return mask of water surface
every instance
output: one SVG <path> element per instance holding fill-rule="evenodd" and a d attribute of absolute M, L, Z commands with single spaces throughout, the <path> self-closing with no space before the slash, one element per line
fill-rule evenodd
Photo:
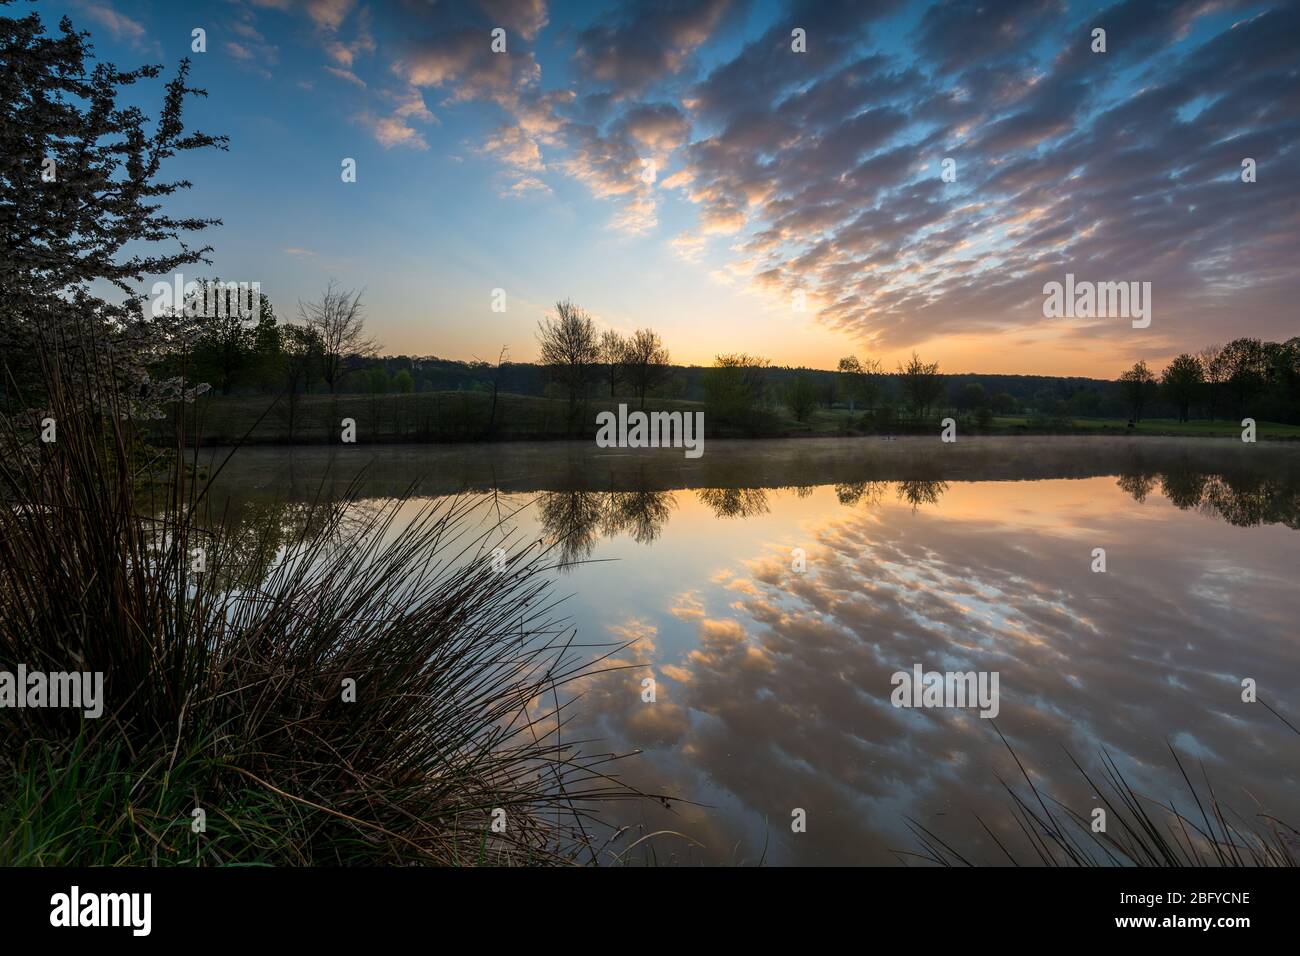
<path fill-rule="evenodd" d="M 242 449 L 215 481 L 214 500 L 229 501 L 228 522 L 291 522 L 295 504 L 349 488 L 374 501 L 410 493 L 419 501 L 469 490 L 494 493 L 520 535 L 560 542 L 559 589 L 581 642 L 622 648 L 613 660 L 631 667 L 582 680 L 577 719 L 563 731 L 589 751 L 641 751 L 616 765 L 624 780 L 670 799 L 610 812 L 632 835 L 671 829 L 653 841 L 660 861 L 896 864 L 918 849 L 908 818 L 940 835 L 973 862 L 1007 862 L 977 817 L 1010 846 L 1025 848 L 997 775 L 1012 781 L 1018 772 L 991 723 L 970 709 L 897 709 L 890 704 L 891 674 L 902 669 L 997 671 L 1001 729 L 1038 784 L 1083 813 L 1099 804 L 1066 755 L 1095 770 L 1100 749 L 1111 752 L 1135 789 L 1193 810 L 1168 747 L 1208 774 L 1220 797 L 1252 821 L 1260 811 L 1300 823 L 1296 768 L 1300 739 L 1259 705 L 1241 701 L 1242 678 L 1257 680 L 1260 697 L 1300 724 L 1297 570 L 1300 556 L 1300 446 L 1211 440 L 1100 438 L 987 438 L 942 445 L 934 438 L 712 442 L 697 462 L 672 451 L 610 452 L 583 443 L 324 449 Z M 807 832 L 791 833 L 793 809 L 806 811 Z M 1092 571 L 1096 548 L 1105 549 L 1106 573 Z M 642 701 L 646 677 L 655 680 L 656 701 Z"/>

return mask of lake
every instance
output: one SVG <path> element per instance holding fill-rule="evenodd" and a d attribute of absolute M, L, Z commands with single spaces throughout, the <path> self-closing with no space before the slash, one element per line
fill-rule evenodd
<path fill-rule="evenodd" d="M 598 449 L 591 443 L 241 449 L 214 481 L 212 496 L 234 525 L 264 526 L 320 492 L 383 500 L 410 493 L 418 502 L 465 491 L 491 493 L 520 536 L 557 542 L 556 588 L 579 641 L 623 668 L 580 680 L 575 715 L 563 733 L 589 753 L 640 751 L 610 766 L 623 780 L 666 799 L 609 807 L 610 822 L 631 827 L 617 846 L 657 833 L 628 852 L 638 861 L 738 864 L 919 864 L 918 824 L 975 864 L 1008 862 L 991 833 L 1024 863 L 1033 859 L 1000 779 L 1028 793 L 1001 732 L 1039 788 L 1086 817 L 1101 801 L 1070 758 L 1100 779 L 1104 749 L 1135 791 L 1196 812 L 1170 747 L 1199 785 L 1206 774 L 1219 800 L 1253 824 L 1263 812 L 1300 825 L 1299 737 L 1259 702 L 1243 702 L 1243 679 L 1254 680 L 1259 700 L 1300 725 L 1300 597 L 1300 444 L 1204 439 L 993 437 L 942 444 L 937 438 L 711 441 L 698 461 L 677 451 Z M 982 718 L 976 707 L 895 707 L 893 674 L 923 671 L 996 673 L 999 698 L 996 719 Z"/>

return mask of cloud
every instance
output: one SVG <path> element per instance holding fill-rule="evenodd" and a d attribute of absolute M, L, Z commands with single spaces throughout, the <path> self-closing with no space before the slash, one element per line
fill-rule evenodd
<path fill-rule="evenodd" d="M 340 79 L 364 89 L 368 85 L 354 73 L 348 70 L 329 66 L 324 67 L 326 72 Z"/>
<path fill-rule="evenodd" d="M 728 0 L 644 0 L 629 4 L 578 34 L 575 61 L 586 79 L 610 87 L 618 94 L 636 93 L 651 83 L 680 71 L 691 53 L 710 38 L 731 5 Z"/>
<path fill-rule="evenodd" d="M 885 53 L 867 48 L 872 16 L 860 14 L 839 33 L 810 28 L 809 61 L 790 57 L 787 27 L 802 15 L 794 11 L 691 89 L 686 99 L 713 131 L 687 144 L 677 184 L 697 208 L 701 234 L 736 234 L 753 282 L 817 291 L 823 323 L 881 349 L 904 349 L 939 336 L 1005 329 L 1060 331 L 1041 316 L 1041 285 L 1070 271 L 1093 280 L 1151 280 L 1157 303 L 1155 325 L 1143 343 L 1117 323 L 1110 335 L 1134 348 L 1185 341 L 1189 334 L 1212 337 L 1226 307 L 1259 316 L 1256 334 L 1287 335 L 1278 304 L 1298 283 L 1281 250 L 1294 248 L 1292 224 L 1276 213 L 1283 182 L 1245 186 L 1236 179 L 1241 156 L 1262 153 L 1288 181 L 1297 172 L 1300 106 L 1282 93 L 1294 72 L 1280 39 L 1300 26 L 1295 7 L 1270 10 L 1193 41 L 1195 22 L 1233 4 L 1119 4 L 1099 19 L 1110 25 L 1111 60 L 1088 51 L 1087 30 L 1055 0 L 1019 0 L 994 10 L 983 4 L 932 5 L 921 17 L 908 50 Z M 1122 65 L 1147 58 L 1143 83 L 1131 89 Z M 958 182 L 940 182 L 939 159 L 956 158 Z M 1214 101 L 1194 117 L 1186 108 L 1207 95 Z"/>
<path fill-rule="evenodd" d="M 305 0 L 304 6 L 309 17 L 317 26 L 323 29 L 333 31 L 338 29 L 355 6 L 355 0 Z"/>
<path fill-rule="evenodd" d="M 129 42 L 135 49 L 145 49 L 148 32 L 141 23 L 118 11 L 106 0 L 83 0 L 78 5 L 84 14 L 91 20 L 107 29 L 116 40 Z"/>
<path fill-rule="evenodd" d="M 357 121 L 370 130 L 376 141 L 386 149 L 396 146 L 403 146 L 420 150 L 428 150 L 428 144 L 422 133 L 405 122 L 403 118 L 396 115 L 384 116 L 377 116 L 371 113 L 362 113 L 357 116 Z"/>
<path fill-rule="evenodd" d="M 570 45 L 573 75 L 547 89 L 535 51 L 550 17 L 541 0 L 484 0 L 455 4 L 359 7 L 343 2 L 298 7 L 322 33 L 334 76 L 359 84 L 353 61 L 385 37 L 384 59 L 401 88 L 435 92 L 443 106 L 483 112 L 490 120 L 474 150 L 500 164 L 504 194 L 548 194 L 553 175 L 567 176 L 610 205 L 610 227 L 636 235 L 654 231 L 672 204 L 675 256 L 694 262 L 708 236 L 729 235 L 734 258 L 718 274 L 730 282 L 780 297 L 801 288 L 818 307 L 815 320 L 876 350 L 901 352 L 947 336 L 1041 337 L 1098 354 L 1173 352 L 1191 337 L 1217 338 L 1225 310 L 1247 317 L 1252 334 L 1287 337 L 1289 306 L 1300 292 L 1294 261 L 1296 215 L 1287 190 L 1300 171 L 1300 111 L 1290 37 L 1300 30 L 1300 7 L 1231 1 L 1122 0 L 1099 12 L 1079 13 L 1061 0 L 931 3 L 796 0 L 769 8 L 718 0 L 631 3 L 553 36 Z M 1150 281 L 1156 306 L 1152 328 L 1140 333 L 1125 324 L 1074 326 L 1042 317 L 1042 285 L 1067 273 L 1096 281 Z M 413 114 L 392 109 L 392 91 L 367 75 L 376 97 L 364 120 L 384 146 L 427 147 Z M 1088 40 L 1093 21 L 1107 24 L 1108 53 L 1092 54 Z M 1242 185 L 1236 172 L 1247 155 L 1264 171 L 1257 183 Z M 491 29 L 506 28 L 509 53 L 491 51 Z M 958 179 L 946 184 L 938 175 L 944 158 L 954 159 Z M 807 32 L 807 53 L 790 49 L 794 28 Z M 696 221 L 683 229 L 682 206 Z M 352 23 L 356 40 L 339 35 Z"/>

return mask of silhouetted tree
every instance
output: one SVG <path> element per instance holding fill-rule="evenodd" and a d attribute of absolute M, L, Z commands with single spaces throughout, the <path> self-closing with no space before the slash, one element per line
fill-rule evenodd
<path fill-rule="evenodd" d="M 540 362 L 549 368 L 551 375 L 565 387 L 568 396 L 570 419 L 576 414 L 579 400 L 585 400 L 587 388 L 593 366 L 600 360 L 600 350 L 593 322 L 587 313 L 569 300 L 556 303 L 556 319 L 546 318 L 540 322 L 537 337 L 540 348 Z"/>
<path fill-rule="evenodd" d="M 1142 359 L 1120 376 L 1120 381 L 1134 421 L 1140 421 L 1143 410 L 1156 392 L 1157 384 L 1155 377 Z"/>
<path fill-rule="evenodd" d="M 898 369 L 903 396 L 912 410 L 914 416 L 923 420 L 929 417 L 931 409 L 943 394 L 943 378 L 938 372 L 939 366 L 937 362 L 927 364 L 921 361 L 917 353 L 913 352 L 909 363 L 905 366 L 900 363 Z"/>
<path fill-rule="evenodd" d="M 1203 386 L 1204 375 L 1200 361 L 1195 357 L 1185 353 L 1175 358 L 1163 372 L 1161 378 L 1161 387 L 1167 399 L 1178 407 L 1178 421 L 1184 422 L 1189 420 L 1189 408 L 1197 399 Z"/>
<path fill-rule="evenodd" d="M 1217 405 L 1222 386 L 1227 377 L 1222 345 L 1214 344 L 1201 349 L 1197 355 L 1201 365 L 1205 386 L 1208 416 L 1212 421 L 1216 417 Z"/>
<path fill-rule="evenodd" d="M 182 396 L 182 380 L 154 381 L 147 367 L 182 334 L 178 302 L 156 315 L 144 314 L 145 297 L 135 290 L 145 280 L 206 259 L 212 247 L 186 245 L 181 235 L 221 223 L 219 219 L 167 215 L 161 200 L 190 185 L 187 180 L 162 181 L 162 165 L 178 153 L 212 147 L 226 149 L 226 137 L 185 130 L 182 118 L 185 99 L 206 93 L 187 85 L 190 61 L 182 59 L 173 79 L 167 82 L 156 122 L 139 105 L 117 105 L 122 90 L 161 75 L 162 66 L 150 65 L 124 71 L 94 59 L 88 32 L 78 32 L 67 17 L 60 20 L 58 36 L 48 36 L 40 14 L 0 18 L 0 294 L 0 357 L 12 382 L 34 385 L 37 357 L 44 348 L 66 346 L 67 368 L 81 368 L 92 354 L 108 360 L 97 372 L 96 398 L 104 399 L 105 372 L 147 415 L 162 415 L 161 404 Z M 113 303 L 99 295 L 95 282 L 116 286 L 126 298 Z M 71 347 L 83 334 L 95 337 L 95 349 Z M 178 249 L 164 254 L 153 244 L 175 240 Z"/>
<path fill-rule="evenodd" d="M 606 365 L 606 373 L 609 385 L 611 398 L 615 397 L 618 383 L 623 374 L 623 367 L 628 345 L 628 341 L 615 330 L 606 330 L 601 333 L 599 344 L 600 360 Z"/>
<path fill-rule="evenodd" d="M 361 298 L 364 290 L 351 291 L 339 288 L 331 279 L 320 299 L 314 302 L 299 302 L 299 312 L 305 323 L 316 331 L 321 350 L 320 372 L 330 392 L 334 393 L 346 370 L 346 361 L 351 356 L 371 356 L 377 351 L 378 345 L 365 335 L 364 314 Z"/>
<path fill-rule="evenodd" d="M 625 343 L 623 367 L 628 380 L 639 400 L 640 407 L 644 407 L 646 394 L 666 379 L 670 370 L 670 357 L 657 334 L 649 329 L 639 329 Z"/>

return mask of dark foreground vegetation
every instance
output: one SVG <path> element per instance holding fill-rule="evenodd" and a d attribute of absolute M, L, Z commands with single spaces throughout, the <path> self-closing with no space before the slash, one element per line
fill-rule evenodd
<path fill-rule="evenodd" d="M 631 795 L 605 773 L 608 757 L 579 755 L 560 735 L 566 685 L 592 663 L 574 650 L 548 594 L 549 552 L 535 543 L 498 539 L 499 531 L 466 532 L 486 501 L 461 497 L 426 506 L 368 507 L 349 496 L 298 503 L 302 519 L 291 538 L 268 525 L 233 548 L 183 449 L 190 444 L 182 424 L 165 450 L 144 442 L 145 423 L 170 420 L 204 390 L 184 358 L 204 332 L 184 314 L 150 312 L 133 286 L 202 260 L 209 248 L 181 241 L 170 254 L 159 248 L 217 221 L 168 217 L 162 201 L 187 183 L 165 181 L 159 171 L 178 152 L 225 147 L 224 138 L 183 129 L 183 104 L 201 91 L 188 87 L 186 61 L 166 85 L 156 124 L 140 109 L 116 105 L 122 88 L 157 78 L 159 66 L 124 72 L 92 61 L 88 37 L 64 20 L 53 35 L 34 14 L 0 18 L 0 300 L 0 380 L 0 672 L 102 675 L 102 714 L 35 701 L 0 709 L 0 865 L 546 863 L 595 860 L 601 838 L 588 821 L 598 802 Z M 122 292 L 121 302 L 95 294 L 107 285 Z"/>
<path fill-rule="evenodd" d="M 57 442 L 41 444 L 8 422 L 7 442 L 36 449 L 32 456 L 0 464 L 7 507 L 0 509 L 0 668 L 103 673 L 105 713 L 95 720 L 74 709 L 0 709 L 0 730 L 11 743 L 0 759 L 0 864 L 167 864 L 544 863 L 592 859 L 597 850 L 582 825 L 597 801 L 630 795 L 603 772 L 607 757 L 581 757 L 561 742 L 558 723 L 567 683 L 588 669 L 553 612 L 544 549 L 462 530 L 488 499 L 465 496 L 417 508 L 364 506 L 349 497 L 300 503 L 296 536 L 284 541 L 271 523 L 231 544 L 182 458 L 145 452 L 136 445 L 129 415 L 90 415 L 63 370 L 54 365 L 46 398 L 59 427 Z M 492 566 L 492 548 L 508 548 L 501 571 Z"/>

